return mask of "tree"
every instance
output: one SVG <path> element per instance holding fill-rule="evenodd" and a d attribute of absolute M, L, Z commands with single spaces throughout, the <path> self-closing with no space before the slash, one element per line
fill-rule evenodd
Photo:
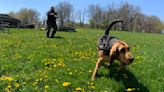
<path fill-rule="evenodd" d="M 22 22 L 22 24 L 35 23 L 37 23 L 39 20 L 39 12 L 33 9 L 22 8 L 18 13 L 18 17 Z"/>
<path fill-rule="evenodd" d="M 63 24 L 69 22 L 70 22 L 72 17 L 73 11 L 73 6 L 67 1 L 63 1 L 65 2 L 61 2 L 56 6 L 56 10 L 58 14 L 58 17 L 61 21 L 61 26 L 65 25 Z"/>
<path fill-rule="evenodd" d="M 76 16 L 75 16 L 77 19 L 80 26 L 83 27 L 84 25 L 85 17 L 87 13 L 87 10 L 85 8 L 82 10 L 80 10 L 76 12 Z"/>
<path fill-rule="evenodd" d="M 89 5 L 88 9 L 89 13 L 88 11 L 89 14 L 90 20 L 91 18 L 90 23 L 91 21 L 93 26 L 94 24 L 94 28 L 99 28 L 101 23 L 102 23 L 103 17 L 103 9 L 98 5 Z M 94 20 L 94 21 L 93 22 L 93 20 Z"/>
<path fill-rule="evenodd" d="M 134 31 L 136 29 L 132 28 L 134 27 L 134 24 L 137 14 L 141 12 L 140 11 L 139 7 L 135 7 L 135 6 L 130 4 L 127 2 L 123 3 L 122 3 L 119 8 L 118 11 L 119 19 L 123 20 L 124 22 L 122 28 L 124 30 Z"/>
<path fill-rule="evenodd" d="M 39 21 L 39 12 L 37 10 L 31 9 L 23 8 L 18 11 L 20 12 L 9 12 L 9 15 L 16 18 L 20 19 L 22 24 L 23 25 L 31 23 L 38 23 Z"/>

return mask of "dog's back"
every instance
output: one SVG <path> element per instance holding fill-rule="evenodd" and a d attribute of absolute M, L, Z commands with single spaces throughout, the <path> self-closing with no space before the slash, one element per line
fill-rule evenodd
<path fill-rule="evenodd" d="M 109 55 L 110 50 L 112 46 L 115 42 L 119 41 L 119 39 L 115 37 L 111 36 L 113 37 L 111 37 L 107 35 L 103 35 L 105 36 L 101 36 L 98 41 L 98 48 L 99 50 L 103 50 L 103 51 L 105 55 Z"/>
<path fill-rule="evenodd" d="M 110 37 L 109 34 L 109 32 L 113 25 L 119 22 L 124 22 L 122 21 L 113 21 L 110 25 L 105 32 L 105 34 L 99 38 L 98 43 L 98 48 L 99 50 L 103 50 L 103 51 L 105 55 L 109 55 L 110 50 L 113 44 L 117 41 L 118 41 L 118 38 L 114 37 Z"/>

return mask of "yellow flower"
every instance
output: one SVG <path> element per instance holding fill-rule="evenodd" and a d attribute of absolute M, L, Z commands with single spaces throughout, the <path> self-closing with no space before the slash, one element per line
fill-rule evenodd
<path fill-rule="evenodd" d="M 91 71 L 93 70 L 89 70 L 89 73 L 93 72 Z"/>
<path fill-rule="evenodd" d="M 39 79 L 34 80 L 37 81 L 39 81 Z"/>
<path fill-rule="evenodd" d="M 8 85 L 5 89 L 6 92 L 11 92 L 12 88 L 11 90 L 12 86 L 10 85 Z"/>
<path fill-rule="evenodd" d="M 15 87 L 17 88 L 21 86 L 20 85 L 19 83 L 15 83 Z"/>
<path fill-rule="evenodd" d="M 89 84 L 93 85 L 95 83 L 92 82 Z"/>
<path fill-rule="evenodd" d="M 94 86 L 90 86 L 90 88 L 94 89 L 96 87 Z"/>
<path fill-rule="evenodd" d="M 77 90 L 75 91 L 79 91 L 83 90 L 79 87 L 75 89 Z"/>
<path fill-rule="evenodd" d="M 8 76 L 6 80 L 13 81 L 13 78 L 9 77 Z"/>
<path fill-rule="evenodd" d="M 45 89 L 49 88 L 49 86 L 47 85 L 45 85 Z"/>
<path fill-rule="evenodd" d="M 13 86 L 9 85 L 6 87 L 10 89 L 10 88 Z"/>
<path fill-rule="evenodd" d="M 135 88 L 128 88 L 126 91 L 130 92 L 135 90 Z"/>
<path fill-rule="evenodd" d="M 71 72 L 68 74 L 72 75 L 74 73 Z"/>
<path fill-rule="evenodd" d="M 63 85 L 63 86 L 67 87 L 65 86 L 68 86 L 72 84 L 68 82 L 64 82 Z"/>
<path fill-rule="evenodd" d="M 0 80 L 5 80 L 11 81 L 15 80 L 11 77 L 3 76 L 1 78 L 0 76 Z"/>
<path fill-rule="evenodd" d="M 48 75 L 45 75 L 45 78 L 48 78 Z"/>
<path fill-rule="evenodd" d="M 39 82 L 34 82 L 33 85 L 37 85 L 38 83 Z"/>
<path fill-rule="evenodd" d="M 90 88 L 94 89 L 95 87 L 93 82 L 90 83 Z"/>
<path fill-rule="evenodd" d="M 58 66 L 54 64 L 53 66 L 56 68 Z"/>

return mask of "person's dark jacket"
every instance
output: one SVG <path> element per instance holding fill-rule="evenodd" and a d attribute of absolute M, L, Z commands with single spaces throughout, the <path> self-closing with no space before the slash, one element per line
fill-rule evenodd
<path fill-rule="evenodd" d="M 51 12 L 50 10 L 47 14 L 47 24 L 50 25 L 56 25 L 57 12 L 56 14 L 56 12 L 51 10 Z"/>

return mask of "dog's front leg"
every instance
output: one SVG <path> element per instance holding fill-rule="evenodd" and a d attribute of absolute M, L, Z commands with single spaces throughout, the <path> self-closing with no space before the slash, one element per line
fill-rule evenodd
<path fill-rule="evenodd" d="M 95 80 L 95 77 L 98 70 L 100 66 L 100 62 L 104 59 L 102 58 L 98 58 L 98 62 L 97 60 L 96 65 L 94 71 L 92 75 L 92 80 Z"/>
<path fill-rule="evenodd" d="M 125 65 L 120 64 L 118 70 L 118 72 L 125 70 Z"/>

